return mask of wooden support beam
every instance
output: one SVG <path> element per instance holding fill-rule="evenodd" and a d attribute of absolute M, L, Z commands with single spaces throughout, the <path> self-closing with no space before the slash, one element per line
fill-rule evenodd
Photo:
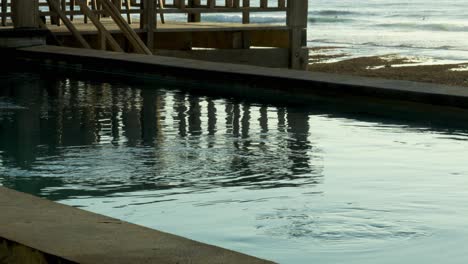
<path fill-rule="evenodd" d="M 83 47 L 89 49 L 91 49 L 90 45 L 87 42 L 79 32 L 73 24 L 60 8 L 59 4 L 56 1 L 52 0 L 47 0 L 51 9 L 52 10 L 57 13 L 60 18 L 68 29 L 78 41 L 81 45 Z"/>
<path fill-rule="evenodd" d="M 39 28 L 38 15 L 39 13 L 38 2 L 37 0 L 12 0 L 11 5 L 11 15 L 13 22 L 15 28 Z"/>
<path fill-rule="evenodd" d="M 62 46 L 63 46 L 63 43 L 56 37 L 54 33 L 52 33 L 44 22 L 40 17 L 41 15 L 39 11 L 38 23 L 39 21 L 39 28 L 43 29 L 48 30 L 48 34 L 47 37 L 51 39 L 55 45 Z"/>
<path fill-rule="evenodd" d="M 144 43 L 141 39 L 122 17 L 119 11 L 115 6 L 110 0 L 98 0 L 102 5 L 103 9 L 111 16 L 114 21 L 119 27 L 122 32 L 126 37 L 134 48 L 137 53 L 152 55 L 152 53 Z"/>
<path fill-rule="evenodd" d="M 287 26 L 289 27 L 290 47 L 290 68 L 295 69 L 306 69 L 308 64 L 308 51 L 304 47 L 306 46 L 307 38 L 308 6 L 308 0 L 287 0 Z"/>
<path fill-rule="evenodd" d="M 108 42 L 110 48 L 114 51 L 120 52 L 124 52 L 117 42 L 109 32 L 99 20 L 98 18 L 88 6 L 87 4 L 87 0 L 77 0 L 81 10 L 85 16 L 89 17 L 89 18 L 99 31 L 101 47 L 101 49 L 106 49 L 106 43 Z"/>
<path fill-rule="evenodd" d="M 261 0 L 260 3 L 260 7 L 263 8 L 267 8 L 268 6 L 268 0 Z"/>

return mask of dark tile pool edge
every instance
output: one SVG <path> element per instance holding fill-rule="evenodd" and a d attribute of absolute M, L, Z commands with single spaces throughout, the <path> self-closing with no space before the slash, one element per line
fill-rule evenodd
<path fill-rule="evenodd" d="M 275 69 L 253 66 L 208 62 L 167 57 L 120 53 L 51 46 L 38 46 L 13 50 L 8 54 L 17 60 L 32 61 L 58 65 L 80 71 L 87 71 L 100 72 L 104 74 L 123 75 L 141 78 L 158 78 L 173 79 L 179 82 L 187 81 L 205 84 L 228 84 L 225 89 L 229 89 L 233 92 L 246 96 L 260 91 L 268 92 L 273 96 L 289 95 L 292 99 L 311 95 L 338 98 L 363 97 L 379 99 L 412 102 L 434 105 L 464 108 L 468 108 L 468 89 L 464 87 L 451 86 L 407 81 L 393 80 L 301 71 L 282 69 Z"/>
<path fill-rule="evenodd" d="M 65 205 L 60 204 L 8 189 L 0 186 L 0 257 L 10 263 L 33 263 L 62 263 L 111 263 L 115 264 L 124 263 L 207 263 L 273 263 L 267 261 L 225 249 L 205 244 L 177 236 L 132 224 Z"/>

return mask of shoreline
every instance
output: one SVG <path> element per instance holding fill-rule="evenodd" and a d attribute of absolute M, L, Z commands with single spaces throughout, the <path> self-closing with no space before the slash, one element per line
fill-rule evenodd
<path fill-rule="evenodd" d="M 382 56 L 373 56 L 353 58 L 349 58 L 348 54 L 344 54 L 335 52 L 340 47 L 318 47 L 310 49 L 310 62 L 307 69 L 312 72 L 318 72 L 338 74 L 343 74 L 356 76 L 411 81 L 458 86 L 468 87 L 468 63 L 449 63 L 437 62 L 431 58 L 419 57 L 409 57 L 396 54 L 390 54 Z"/>

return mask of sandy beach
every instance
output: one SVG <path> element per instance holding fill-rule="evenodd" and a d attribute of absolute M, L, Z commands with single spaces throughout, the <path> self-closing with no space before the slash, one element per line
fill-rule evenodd
<path fill-rule="evenodd" d="M 309 66 L 310 71 L 344 74 L 371 77 L 425 82 L 461 86 L 468 86 L 468 63 L 456 64 L 439 64 L 436 62 L 431 62 L 430 58 L 418 58 L 406 57 L 394 54 L 382 56 L 372 56 L 347 59 L 345 54 L 337 52 L 329 52 L 339 48 L 331 47 L 326 47 L 322 48 L 311 48 L 311 62 Z"/>

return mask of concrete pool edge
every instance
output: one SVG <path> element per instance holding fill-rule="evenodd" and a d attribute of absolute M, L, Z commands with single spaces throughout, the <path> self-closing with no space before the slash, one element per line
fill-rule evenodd
<path fill-rule="evenodd" d="M 467 87 L 461 87 L 418 82 L 361 77 L 335 74 L 267 68 L 254 66 L 209 62 L 167 57 L 132 54 L 51 46 L 37 46 L 33 47 L 16 49 L 13 53 L 16 59 L 74 65 L 74 68 L 81 71 L 92 70 L 108 74 L 121 75 L 125 73 L 136 73 L 147 76 L 155 75 L 195 81 L 235 85 L 248 87 L 252 91 L 263 89 L 275 92 L 285 92 L 297 97 L 313 94 L 313 95 L 339 97 L 361 96 L 371 98 L 421 103 L 433 105 L 468 108 L 468 91 Z M 243 93 L 248 93 L 245 88 Z"/>
<path fill-rule="evenodd" d="M 0 186 L 0 257 L 10 263 L 24 263 L 24 259 L 31 263 L 173 263 L 273 263 L 267 261 L 218 247 L 209 245 L 159 231 L 147 228 L 50 201 L 8 189 Z"/>

